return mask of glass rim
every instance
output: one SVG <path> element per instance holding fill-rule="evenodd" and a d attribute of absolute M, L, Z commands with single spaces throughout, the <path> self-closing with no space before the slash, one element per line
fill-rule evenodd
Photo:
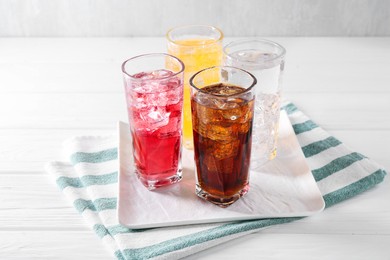
<path fill-rule="evenodd" d="M 222 30 L 214 26 L 208 25 L 183 25 L 185 26 L 180 26 L 169 29 L 166 34 L 166 38 L 169 42 L 170 43 L 179 46 L 189 46 L 187 47 L 196 46 L 201 46 L 214 44 L 223 40 L 224 36 Z M 187 28 L 195 28 L 197 27 L 202 28 L 200 27 L 211 29 L 216 31 L 220 34 L 219 37 L 212 42 L 204 44 L 184 44 L 186 45 L 176 43 L 172 38 L 171 35 L 174 30 L 182 29 Z"/>
<path fill-rule="evenodd" d="M 227 57 L 231 59 L 234 59 L 227 51 L 228 48 L 233 46 L 234 45 L 238 45 L 252 42 L 261 43 L 265 43 L 273 46 L 277 48 L 281 51 L 278 55 L 272 58 L 268 59 L 265 61 L 270 62 L 279 59 L 284 58 L 286 54 L 286 50 L 283 46 L 276 42 L 270 40 L 264 39 L 244 39 L 242 40 L 236 40 L 229 43 L 223 47 L 223 54 Z M 255 64 L 258 62 L 242 61 L 240 59 L 240 62 L 250 64 Z"/>
<path fill-rule="evenodd" d="M 123 62 L 121 67 L 124 74 L 132 79 L 132 80 L 137 81 L 156 81 L 168 79 L 176 76 L 184 72 L 185 66 L 183 62 L 178 58 L 170 54 L 164 53 L 146 53 L 148 54 L 143 54 L 132 57 L 128 59 Z M 137 59 L 145 57 L 149 57 L 151 56 L 167 56 L 172 58 L 176 60 L 181 65 L 181 69 L 177 72 L 174 72 L 174 74 L 167 76 L 155 79 L 143 79 L 137 78 L 131 75 L 126 71 L 125 67 L 128 62 Z"/>
<path fill-rule="evenodd" d="M 229 66 L 213 66 L 201 70 L 196 73 L 190 78 L 189 82 L 191 86 L 192 87 L 201 92 L 212 96 L 221 98 L 228 97 L 232 97 L 241 95 L 248 92 L 252 90 L 255 85 L 257 84 L 257 80 L 255 76 L 251 73 L 243 69 L 237 67 Z M 211 93 L 207 93 L 209 92 L 202 91 L 202 88 L 198 88 L 193 82 L 194 78 L 199 74 L 207 70 L 215 69 L 217 68 L 221 68 L 219 69 L 228 68 L 238 70 L 243 72 L 249 75 L 253 80 L 252 84 L 249 87 L 242 91 L 238 93 L 227 95 L 222 95 Z M 214 83 L 217 84 L 219 83 Z"/>

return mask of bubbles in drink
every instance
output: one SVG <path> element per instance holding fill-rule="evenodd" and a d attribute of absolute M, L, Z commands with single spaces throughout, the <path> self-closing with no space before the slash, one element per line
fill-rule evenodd
<path fill-rule="evenodd" d="M 165 107 L 157 106 L 153 106 L 144 109 L 138 110 L 139 116 L 139 120 L 138 122 L 145 126 L 145 130 L 149 131 L 153 131 L 164 126 L 168 124 L 169 120 L 169 113 L 166 112 L 166 108 Z"/>
<path fill-rule="evenodd" d="M 253 162 L 259 162 L 260 165 L 264 160 L 272 159 L 276 154 L 276 145 L 278 134 L 279 123 L 280 103 L 281 101 L 279 93 L 273 94 L 267 94 L 261 93 L 256 95 L 255 110 L 255 115 L 253 127 L 253 142 L 252 146 L 253 151 L 256 151 L 252 154 Z"/>

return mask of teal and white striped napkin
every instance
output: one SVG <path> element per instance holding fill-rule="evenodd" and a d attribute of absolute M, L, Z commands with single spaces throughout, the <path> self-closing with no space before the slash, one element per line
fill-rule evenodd
<path fill-rule="evenodd" d="M 117 152 L 117 136 L 105 137 L 77 137 L 65 142 L 65 150 L 70 157 L 70 162 L 54 162 L 48 163 L 46 169 L 55 179 L 58 186 L 103 242 L 118 259 L 177 259 L 244 235 L 258 231 L 267 226 L 291 222 L 300 218 L 288 218 L 264 219 L 224 224 L 207 224 L 147 229 L 143 230 L 132 230 L 119 224 L 116 215 L 118 169 Z M 284 106 L 315 179 L 324 198 L 327 207 L 352 197 L 368 189 L 381 182 L 386 174 L 385 170 L 365 156 L 350 150 L 343 144 L 314 123 L 291 103 Z"/>

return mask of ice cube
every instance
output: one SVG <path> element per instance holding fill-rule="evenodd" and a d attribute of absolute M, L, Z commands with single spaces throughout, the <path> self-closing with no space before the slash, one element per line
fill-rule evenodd
<path fill-rule="evenodd" d="M 266 52 L 259 50 L 243 50 L 245 51 L 240 51 L 233 53 L 232 57 L 233 56 L 241 61 L 250 62 L 254 62 L 258 63 L 262 62 L 275 58 L 277 55 L 273 53 Z"/>
<path fill-rule="evenodd" d="M 165 108 L 159 107 L 154 107 L 148 112 L 147 116 L 149 121 L 150 119 L 154 121 L 160 121 L 164 120 L 167 116 L 165 112 Z"/>
<path fill-rule="evenodd" d="M 217 98 L 211 98 L 213 99 L 209 99 L 213 102 L 214 107 L 216 107 L 218 109 L 226 109 L 228 108 L 228 104 L 227 104 L 226 100 Z"/>
<path fill-rule="evenodd" d="M 151 88 L 150 84 L 149 84 L 146 82 L 134 82 L 132 85 L 132 90 L 138 93 L 147 93 L 151 92 Z"/>
<path fill-rule="evenodd" d="M 245 108 L 241 105 L 243 102 L 244 101 L 238 98 L 230 98 L 225 101 L 224 109 L 222 110 L 221 111 L 222 116 L 226 119 L 234 121 L 241 117 L 245 114 L 246 111 Z"/>
<path fill-rule="evenodd" d="M 126 92 L 129 93 L 134 93 L 132 92 L 140 93 L 144 93 L 144 90 L 141 82 L 133 81 L 129 81 L 129 82 L 126 86 Z"/>
<path fill-rule="evenodd" d="M 237 132 L 233 130 L 233 126 L 231 125 L 227 125 L 221 126 L 223 125 L 212 123 L 214 124 L 208 124 L 207 127 L 207 137 L 212 140 L 223 141 L 228 142 L 233 140 L 238 137 L 237 136 Z"/>
<path fill-rule="evenodd" d="M 182 84 L 181 79 L 178 77 L 172 77 L 168 80 L 167 80 L 166 84 L 167 84 L 169 89 L 173 89 L 180 88 L 180 87 Z"/>
<path fill-rule="evenodd" d="M 196 116 L 203 124 L 207 124 L 219 122 L 223 120 L 223 119 L 219 110 L 213 109 L 212 108 L 200 105 L 196 105 Z"/>
<path fill-rule="evenodd" d="M 250 127 L 250 123 L 249 121 L 238 125 L 238 132 L 243 133 L 247 133 L 249 131 Z"/>
<path fill-rule="evenodd" d="M 239 99 L 233 103 L 229 103 L 226 107 L 231 107 L 231 109 L 222 110 L 221 112 L 224 118 L 239 123 L 244 123 L 246 122 L 253 117 L 253 110 L 252 112 L 253 101 L 246 103 L 247 102 L 241 99 Z"/>
<path fill-rule="evenodd" d="M 278 94 L 258 94 L 256 98 L 256 106 L 261 108 L 261 110 L 270 113 L 277 113 L 279 112 L 280 100 L 280 95 Z"/>
<path fill-rule="evenodd" d="M 174 89 L 169 89 L 168 91 L 164 93 L 166 96 L 167 100 L 167 104 L 170 105 L 176 104 L 180 102 L 181 101 L 183 97 L 183 93 L 181 88 L 172 88 Z"/>
<path fill-rule="evenodd" d="M 227 85 L 224 85 L 219 89 L 218 94 L 220 95 L 227 96 L 239 93 L 243 91 L 244 89 L 240 87 Z"/>
<path fill-rule="evenodd" d="M 158 81 L 147 81 L 149 82 L 145 82 L 145 88 L 149 91 L 146 93 L 156 93 L 164 91 L 166 91 L 165 86 Z"/>
<path fill-rule="evenodd" d="M 142 72 L 132 75 L 133 79 L 134 78 L 145 80 L 151 79 L 153 78 L 153 74 L 149 72 Z"/>
<path fill-rule="evenodd" d="M 206 124 L 202 123 L 202 121 L 201 121 L 197 118 L 195 118 L 195 122 L 193 124 L 193 129 L 201 135 L 205 137 L 207 137 L 207 129 Z"/>
<path fill-rule="evenodd" d="M 177 111 L 172 111 L 169 116 L 169 120 L 167 124 L 159 129 L 159 137 L 176 136 L 180 135 L 181 123 L 181 112 L 177 113 Z"/>
<path fill-rule="evenodd" d="M 237 108 L 222 110 L 221 113 L 222 115 L 225 119 L 234 121 L 238 119 L 244 115 L 241 108 L 239 107 Z"/>
<path fill-rule="evenodd" d="M 139 111 L 140 119 L 146 124 L 145 128 L 149 131 L 154 131 L 161 127 L 166 126 L 169 122 L 169 118 L 170 112 L 166 112 L 166 111 L 165 107 L 153 106 Z"/>
<path fill-rule="evenodd" d="M 209 96 L 209 95 L 200 91 L 198 92 L 197 92 L 194 98 L 194 101 L 198 104 L 204 106 L 209 106 L 213 105 L 213 100 L 214 98 Z"/>
<path fill-rule="evenodd" d="M 138 98 L 134 98 L 136 99 L 132 101 L 132 103 L 137 109 L 141 109 L 149 107 L 148 106 L 148 105 L 145 98 L 141 97 L 136 97 Z"/>
<path fill-rule="evenodd" d="M 214 157 L 218 159 L 219 160 L 235 156 L 237 155 L 239 143 L 239 140 L 233 140 L 230 142 L 215 142 L 213 146 L 213 151 Z"/>
<path fill-rule="evenodd" d="M 151 73 L 152 77 L 154 78 L 152 79 L 157 79 L 169 77 L 169 76 L 173 75 L 173 72 L 168 70 L 162 69 L 158 70 L 156 70 L 152 72 Z"/>
<path fill-rule="evenodd" d="M 129 107 L 128 109 L 129 121 L 131 126 L 132 124 L 132 128 L 138 131 L 146 131 L 148 126 L 147 122 L 143 120 L 142 120 L 140 112 L 141 110 L 136 109 L 133 107 Z"/>
<path fill-rule="evenodd" d="M 153 95 L 152 95 L 150 99 L 151 103 L 152 103 L 158 106 L 167 106 L 169 99 L 166 92 L 159 92 L 161 93 L 156 93 Z"/>

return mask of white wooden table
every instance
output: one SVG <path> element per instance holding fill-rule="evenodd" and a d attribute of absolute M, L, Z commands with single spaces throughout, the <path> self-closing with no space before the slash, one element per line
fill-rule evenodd
<path fill-rule="evenodd" d="M 111 254 L 106 251 L 99 240 L 60 192 L 43 168 L 44 162 L 62 159 L 61 142 L 70 136 L 110 134 L 114 133 L 117 120 L 127 120 L 120 65 L 127 58 L 141 53 L 165 51 L 165 39 L 158 38 L 0 38 L 0 259 L 111 259 Z M 390 38 L 273 38 L 287 48 L 286 68 L 284 80 L 284 96 L 292 101 L 316 122 L 354 150 L 364 154 L 390 170 Z M 244 254 L 246 259 L 390 259 L 390 181 L 388 176 L 384 182 L 368 192 L 332 207 L 317 215 L 293 223 L 272 227 L 262 231 L 199 253 L 188 259 L 236 259 Z"/>

